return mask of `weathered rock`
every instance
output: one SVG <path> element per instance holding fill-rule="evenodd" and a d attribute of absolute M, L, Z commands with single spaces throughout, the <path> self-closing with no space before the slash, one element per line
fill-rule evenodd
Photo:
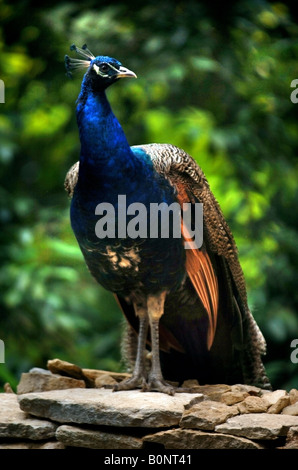
<path fill-rule="evenodd" d="M 49 375 L 53 374 L 52 373 L 50 370 L 38 367 L 34 367 L 29 370 L 30 373 L 39 373 Z"/>
<path fill-rule="evenodd" d="M 61 423 L 72 423 L 91 424 L 122 427 L 168 427 L 178 424 L 184 411 L 184 407 L 194 396 L 190 394 L 182 393 L 171 396 L 160 393 L 135 391 L 122 391 L 113 393 L 110 389 L 85 389 L 57 390 L 49 392 L 33 393 L 18 396 L 21 409 L 34 415 L 51 419 Z"/>
<path fill-rule="evenodd" d="M 231 386 L 232 390 L 236 390 L 245 391 L 250 395 L 255 396 L 261 396 L 263 392 L 264 391 L 260 388 L 252 385 L 240 384 L 236 384 L 236 385 Z"/>
<path fill-rule="evenodd" d="M 286 444 L 283 448 L 286 449 L 298 449 L 298 427 L 292 427 L 289 431 L 287 435 Z"/>
<path fill-rule="evenodd" d="M 80 380 L 83 379 L 83 371 L 78 365 L 67 362 L 56 358 L 57 359 L 48 360 L 47 365 L 48 369 L 54 374 L 64 375 L 67 376 L 75 378 Z"/>
<path fill-rule="evenodd" d="M 128 378 L 131 377 L 131 374 L 125 373 L 120 373 L 108 371 L 92 369 L 82 369 L 85 380 L 89 382 L 91 386 L 95 386 L 95 380 L 103 375 L 105 375 L 103 376 L 110 375 L 115 381 L 119 382 Z"/>
<path fill-rule="evenodd" d="M 9 383 L 5 383 L 3 389 L 4 387 L 4 393 L 14 393 L 14 392 L 10 384 Z"/>
<path fill-rule="evenodd" d="M 298 402 L 297 402 L 292 405 L 286 406 L 281 412 L 281 414 L 285 415 L 298 416 Z"/>
<path fill-rule="evenodd" d="M 143 443 L 142 439 L 130 435 L 119 433 L 115 430 L 110 432 L 106 432 L 95 429 L 84 429 L 80 427 L 67 425 L 61 425 L 56 432 L 56 438 L 66 446 L 96 449 L 138 449 L 142 448 Z"/>
<path fill-rule="evenodd" d="M 49 439 L 54 437 L 57 426 L 56 424 L 45 420 L 36 419 L 32 417 L 27 416 L 27 414 L 20 410 L 16 395 L 12 394 L 0 393 L 0 438 L 16 438 L 36 440 Z"/>
<path fill-rule="evenodd" d="M 285 416 L 280 414 L 276 415 L 264 413 L 245 414 L 233 417 L 227 420 L 228 421 L 215 427 L 215 432 L 225 433 L 240 436 L 244 436 L 250 439 L 274 439 L 280 436 L 286 436 L 287 433 L 291 426 L 298 426 L 298 417 L 294 416 Z"/>
<path fill-rule="evenodd" d="M 231 386 L 223 384 L 201 385 L 196 384 L 197 380 L 185 380 L 182 385 L 182 386 L 187 394 L 186 389 L 189 389 L 190 393 L 203 394 L 206 399 L 214 401 L 220 401 L 221 397 L 223 393 L 231 390 Z M 171 382 L 174 386 L 176 385 L 172 382 Z"/>
<path fill-rule="evenodd" d="M 231 390 L 231 386 L 223 384 L 213 384 L 211 385 L 193 385 L 192 387 L 198 394 L 202 394 L 206 397 L 204 398 L 214 401 L 220 401 L 221 399 L 222 394 L 226 392 Z M 189 381 L 185 381 L 183 385 L 184 387 L 184 384 L 188 382 Z"/>
<path fill-rule="evenodd" d="M 272 405 L 268 408 L 267 413 L 278 414 L 287 406 L 290 404 L 290 400 L 289 396 L 284 396 L 280 398 L 279 398 L 277 402 Z"/>
<path fill-rule="evenodd" d="M 65 449 L 65 447 L 63 443 L 55 441 L 50 441 L 45 443 L 43 442 L 36 442 L 29 441 L 25 442 L 0 442 L 0 450 L 9 449 L 13 450 L 24 449 Z"/>
<path fill-rule="evenodd" d="M 268 406 L 274 405 L 281 399 L 279 398 L 283 398 L 287 396 L 287 392 L 284 390 L 275 390 L 275 391 L 267 393 L 263 395 L 263 399 L 267 401 L 265 402 L 268 402 Z"/>
<path fill-rule="evenodd" d="M 193 398 L 190 401 L 190 402 L 185 405 L 184 406 L 185 410 L 189 410 L 191 408 L 195 405 L 205 400 L 205 399 L 204 395 L 200 394 L 198 395 L 197 395 Z"/>
<path fill-rule="evenodd" d="M 101 380 L 100 378 L 104 375 L 106 381 L 106 377 L 109 376 L 117 382 L 119 382 L 131 376 L 131 374 L 114 372 L 94 369 L 81 369 L 78 365 L 67 362 L 56 358 L 48 361 L 47 366 L 52 373 L 61 375 L 71 377 L 85 381 L 87 387 L 99 387 L 95 383 L 97 379 L 97 384 L 99 384 Z"/>
<path fill-rule="evenodd" d="M 22 373 L 20 382 L 17 387 L 17 394 L 23 394 L 33 392 L 40 392 L 54 390 L 58 390 L 76 388 L 84 388 L 86 383 L 82 380 L 78 380 L 70 377 L 66 377 L 58 375 L 50 374 L 38 373 Z"/>
<path fill-rule="evenodd" d="M 117 384 L 117 382 L 111 375 L 107 374 L 103 374 L 95 379 L 95 388 L 99 388 L 107 386 L 111 387 L 116 384 Z"/>
<path fill-rule="evenodd" d="M 182 387 L 189 388 L 198 387 L 200 386 L 198 382 L 198 380 L 194 379 L 188 379 L 183 382 Z"/>
<path fill-rule="evenodd" d="M 243 414 L 248 413 L 265 413 L 269 405 L 268 404 L 263 398 L 256 396 L 248 396 L 241 402 L 237 404 L 237 408 L 239 412 L 239 413 Z"/>
<path fill-rule="evenodd" d="M 146 443 L 154 443 L 163 445 L 165 449 L 261 449 L 262 446 L 247 439 L 240 437 L 231 436 L 223 434 L 211 433 L 196 430 L 184 429 L 172 429 L 174 430 L 161 431 L 157 433 L 150 435 L 144 437 L 144 447 L 146 450 Z"/>
<path fill-rule="evenodd" d="M 197 404 L 192 407 L 184 412 L 182 418 L 179 425 L 183 428 L 199 429 L 206 430 L 214 430 L 215 426 L 226 421 L 229 418 L 238 414 L 237 408 L 233 406 L 228 406 L 223 403 L 207 400 Z"/>
<path fill-rule="evenodd" d="M 296 389 L 291 389 L 289 393 L 290 400 L 290 404 L 296 404 L 294 403 L 298 402 L 298 390 Z"/>
<path fill-rule="evenodd" d="M 233 405 L 242 401 L 247 397 L 249 396 L 248 392 L 235 389 L 234 390 L 228 391 L 222 394 L 221 397 L 221 402 L 226 404 L 227 405 Z"/>

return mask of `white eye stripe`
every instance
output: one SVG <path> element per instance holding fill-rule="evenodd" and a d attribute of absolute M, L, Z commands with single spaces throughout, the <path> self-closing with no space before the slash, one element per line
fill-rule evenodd
<path fill-rule="evenodd" d="M 108 74 L 106 74 L 100 71 L 100 68 L 95 64 L 93 64 L 93 68 L 96 73 L 102 77 L 108 77 Z"/>
<path fill-rule="evenodd" d="M 111 64 L 107 64 L 107 65 L 118 73 L 120 71 L 118 69 Z"/>
<path fill-rule="evenodd" d="M 95 64 L 93 64 L 93 68 L 96 73 L 102 77 L 104 77 L 104 78 L 109 76 L 108 74 L 101 71 L 99 66 L 98 66 Z M 110 68 L 118 73 L 119 71 L 118 69 L 111 64 L 107 63 L 106 64 L 109 68 L 110 66 Z"/>

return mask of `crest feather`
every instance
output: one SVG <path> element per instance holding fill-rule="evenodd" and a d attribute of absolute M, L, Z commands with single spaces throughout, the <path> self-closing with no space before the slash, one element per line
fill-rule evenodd
<path fill-rule="evenodd" d="M 65 55 L 65 65 L 67 73 L 67 76 L 72 77 L 72 72 L 85 68 L 89 67 L 90 63 L 95 57 L 87 47 L 86 43 L 80 48 L 73 44 L 70 47 L 70 51 L 74 51 L 80 56 L 84 58 L 82 59 L 74 58 L 70 57 L 67 55 Z"/>

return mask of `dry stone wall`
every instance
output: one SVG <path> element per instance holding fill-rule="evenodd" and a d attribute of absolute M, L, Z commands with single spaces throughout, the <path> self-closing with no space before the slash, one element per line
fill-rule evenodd
<path fill-rule="evenodd" d="M 155 392 L 127 391 L 113 392 L 111 386 L 129 375 L 104 371 L 81 369 L 77 366 L 57 359 L 48 362 L 48 370 L 34 369 L 22 375 L 16 394 L 12 393 L 0 393 L 0 449 L 55 449 L 78 448 L 105 449 L 142 449 L 146 450 L 167 449 L 298 449 L 298 392 L 295 388 L 288 393 L 284 390 L 266 391 L 256 387 L 238 384 L 232 386 L 224 384 L 199 386 L 195 381 L 188 381 L 183 385 L 187 391 L 170 396 Z M 12 392 L 9 386 L 5 386 L 7 392 Z"/>

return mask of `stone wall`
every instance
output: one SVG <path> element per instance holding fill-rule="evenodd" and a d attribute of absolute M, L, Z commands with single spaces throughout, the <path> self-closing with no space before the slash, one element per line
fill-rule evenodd
<path fill-rule="evenodd" d="M 0 449 L 58 449 L 73 448 L 112 449 L 142 449 L 151 451 L 165 449 L 298 449 L 298 391 L 293 389 L 289 393 L 283 390 L 265 391 L 256 387 L 238 384 L 230 386 L 225 384 L 200 386 L 191 380 L 184 384 L 185 389 L 190 391 L 170 396 L 155 392 L 127 391 L 113 392 L 110 387 L 128 375 L 95 370 L 81 369 L 77 366 L 57 360 L 48 362 L 48 370 L 36 369 L 22 375 L 16 394 L 12 393 L 0 393 Z M 11 391 L 7 385 L 6 392 Z"/>

